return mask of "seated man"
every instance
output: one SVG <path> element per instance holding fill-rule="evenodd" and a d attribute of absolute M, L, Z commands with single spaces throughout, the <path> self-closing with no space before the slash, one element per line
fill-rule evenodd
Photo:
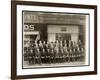
<path fill-rule="evenodd" d="M 47 48 L 46 59 L 47 63 L 51 63 L 50 58 L 50 50 L 51 49 Z"/>
<path fill-rule="evenodd" d="M 60 49 L 59 54 L 59 62 L 63 62 L 63 57 L 64 53 L 63 46 L 61 47 L 60 47 L 59 51 Z"/>
<path fill-rule="evenodd" d="M 31 48 L 29 48 L 28 52 L 28 56 L 29 64 L 33 63 L 32 62 L 32 61 L 33 55 L 32 57 L 33 53 L 33 49 Z"/>
<path fill-rule="evenodd" d="M 70 49 L 69 52 L 69 61 L 68 59 L 69 62 L 73 60 L 72 53 L 73 55 L 72 49 Z"/>
<path fill-rule="evenodd" d="M 64 55 L 64 62 L 68 61 L 68 51 L 67 44 L 65 44 L 63 48 L 64 52 L 63 57 Z"/>
<path fill-rule="evenodd" d="M 81 55 L 81 61 L 85 61 L 85 52 L 83 46 L 80 51 Z"/>
<path fill-rule="evenodd" d="M 77 57 L 77 53 L 75 48 L 73 48 L 73 53 L 72 58 L 73 56 L 73 61 L 75 62 Z"/>
<path fill-rule="evenodd" d="M 81 59 L 81 54 L 80 49 L 81 48 L 77 47 L 77 61 L 80 61 Z"/>
<path fill-rule="evenodd" d="M 38 46 L 37 48 L 36 46 L 35 51 L 35 62 L 39 64 L 41 64 L 41 53 Z"/>
<path fill-rule="evenodd" d="M 47 63 L 46 56 L 46 52 L 44 48 L 43 48 L 41 52 L 41 59 L 42 63 Z"/>
<path fill-rule="evenodd" d="M 57 62 L 59 62 L 59 47 L 56 45 L 54 49 L 54 60 L 55 64 Z"/>
<path fill-rule="evenodd" d="M 50 59 L 51 63 L 54 63 L 54 49 L 50 49 Z"/>

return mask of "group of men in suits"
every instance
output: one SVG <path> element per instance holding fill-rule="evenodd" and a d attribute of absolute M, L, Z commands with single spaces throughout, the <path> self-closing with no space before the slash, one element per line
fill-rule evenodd
<path fill-rule="evenodd" d="M 68 41 L 66 40 L 61 41 L 63 40 L 58 41 L 57 39 L 55 42 L 42 41 L 40 40 L 38 41 L 31 41 L 30 43 L 30 47 L 25 47 L 24 50 L 24 60 L 28 61 L 30 65 L 31 64 L 47 64 L 56 63 L 71 62 L 78 62 L 76 61 L 80 62 L 80 61 L 84 62 L 85 60 L 85 50 L 84 46 L 81 41 L 80 39 L 78 42 L 76 42 L 69 40 Z"/>

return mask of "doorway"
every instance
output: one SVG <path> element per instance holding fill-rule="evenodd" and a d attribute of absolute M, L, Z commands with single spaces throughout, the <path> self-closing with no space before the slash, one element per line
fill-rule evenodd
<path fill-rule="evenodd" d="M 58 41 L 63 40 L 61 41 L 65 40 L 67 41 L 71 40 L 71 34 L 65 33 L 57 33 L 56 36 L 56 40 L 60 40 Z"/>

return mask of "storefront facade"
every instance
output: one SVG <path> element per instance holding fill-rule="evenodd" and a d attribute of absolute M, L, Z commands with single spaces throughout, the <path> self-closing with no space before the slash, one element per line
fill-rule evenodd
<path fill-rule="evenodd" d="M 85 15 L 80 14 L 80 15 L 75 14 L 59 13 L 54 13 L 38 12 L 23 12 L 24 17 L 23 18 L 23 28 L 24 32 L 23 30 L 24 36 L 23 34 L 24 38 L 24 43 L 26 40 L 26 43 L 28 39 L 31 40 L 31 39 L 36 40 L 40 40 L 44 41 L 43 40 L 51 42 L 55 42 L 57 40 L 70 40 L 76 42 L 80 39 L 83 40 L 83 44 L 85 39 L 84 37 L 85 33 L 84 31 L 85 29 L 85 24 L 84 26 L 85 20 Z"/>

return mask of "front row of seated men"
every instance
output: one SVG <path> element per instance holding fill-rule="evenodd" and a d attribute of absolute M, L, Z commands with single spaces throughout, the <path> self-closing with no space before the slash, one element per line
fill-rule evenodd
<path fill-rule="evenodd" d="M 78 62 L 83 61 L 84 63 L 85 59 L 85 50 L 83 46 L 80 42 L 80 41 L 77 43 L 71 41 L 67 42 L 66 41 L 62 42 L 63 41 L 49 42 L 45 42 L 44 40 L 43 44 L 40 40 L 39 43 L 36 41 L 34 43 L 32 42 L 30 43 L 30 47 L 25 47 L 24 50 L 24 60 L 29 61 L 29 64 L 40 64 L 44 63 L 42 64 L 51 63 L 56 63 L 69 62 L 73 62 L 80 61 Z"/>

